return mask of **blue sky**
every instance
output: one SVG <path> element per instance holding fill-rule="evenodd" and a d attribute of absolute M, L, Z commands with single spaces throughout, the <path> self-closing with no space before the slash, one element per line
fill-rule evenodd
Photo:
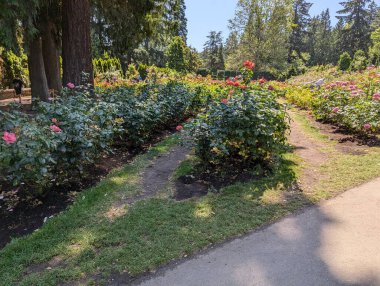
<path fill-rule="evenodd" d="M 188 24 L 188 44 L 196 48 L 201 51 L 204 43 L 207 39 L 207 36 L 210 30 L 222 31 L 225 39 L 228 35 L 228 20 L 233 18 L 237 0 L 186 0 Z M 310 0 L 310 2 L 314 3 L 311 9 L 311 15 L 319 14 L 323 10 L 329 8 L 332 16 L 334 16 L 336 11 L 340 9 L 339 3 L 343 0 Z M 375 1 L 380 5 L 380 0 Z M 335 21 L 335 17 L 333 17 L 332 21 Z"/>

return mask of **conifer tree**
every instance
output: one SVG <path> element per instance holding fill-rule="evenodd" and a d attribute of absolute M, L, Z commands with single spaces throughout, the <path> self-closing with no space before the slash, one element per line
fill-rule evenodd
<path fill-rule="evenodd" d="M 358 50 L 362 50 L 367 52 L 370 44 L 370 24 L 369 22 L 370 14 L 367 6 L 370 2 L 370 0 L 349 0 L 344 2 L 339 3 L 344 7 L 336 13 L 340 14 L 340 16 L 336 16 L 343 21 L 344 27 L 343 31 L 342 31 L 345 42 L 346 50 L 352 55 Z"/>
<path fill-rule="evenodd" d="M 310 19 L 309 11 L 312 5 L 304 0 L 295 0 L 293 4 L 293 12 L 292 31 L 290 37 L 290 41 L 289 54 L 290 56 L 294 50 L 300 57 L 302 52 L 304 52 L 308 49 L 306 44 L 308 32 L 307 30 L 310 23 L 311 17 Z"/>
<path fill-rule="evenodd" d="M 208 39 L 206 43 L 204 45 L 204 49 L 202 54 L 204 62 L 206 67 L 214 72 L 218 70 L 223 70 L 224 68 L 224 64 L 223 43 L 222 34 L 221 32 L 211 31 L 207 37 Z"/>

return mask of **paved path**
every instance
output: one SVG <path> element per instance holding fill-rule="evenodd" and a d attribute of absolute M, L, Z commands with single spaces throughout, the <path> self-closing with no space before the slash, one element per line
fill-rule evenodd
<path fill-rule="evenodd" d="M 142 286 L 274 286 L 288 286 L 373 285 L 380 285 L 380 178 L 357 188 L 353 189 L 334 199 L 307 210 L 304 213 L 286 218 L 262 230 L 231 242 L 182 263 L 172 269 L 161 270 L 153 277 L 138 284 Z"/>

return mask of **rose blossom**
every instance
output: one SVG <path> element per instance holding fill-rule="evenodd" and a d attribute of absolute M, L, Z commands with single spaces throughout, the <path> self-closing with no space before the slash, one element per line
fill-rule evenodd
<path fill-rule="evenodd" d="M 14 133 L 4 132 L 4 134 L 2 138 L 6 143 L 7 144 L 12 144 L 16 142 L 17 138 L 15 134 Z"/>
<path fill-rule="evenodd" d="M 364 129 L 368 130 L 369 129 L 371 128 L 371 124 L 367 124 L 369 123 L 363 125 Z"/>
<path fill-rule="evenodd" d="M 338 107 L 334 107 L 336 108 L 333 108 L 332 112 L 334 113 L 338 113 L 340 109 Z"/>
<path fill-rule="evenodd" d="M 53 132 L 58 133 L 62 132 L 62 129 L 55 125 L 51 125 L 50 128 Z"/>
<path fill-rule="evenodd" d="M 372 98 L 373 98 L 374 101 L 379 101 L 380 99 L 380 93 L 375 93 Z"/>
<path fill-rule="evenodd" d="M 70 81 L 67 85 L 68 88 L 70 89 L 74 89 L 75 87 L 76 86 L 72 83 Z"/>

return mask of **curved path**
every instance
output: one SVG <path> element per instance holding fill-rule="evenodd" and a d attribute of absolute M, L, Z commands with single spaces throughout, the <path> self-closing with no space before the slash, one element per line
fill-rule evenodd
<path fill-rule="evenodd" d="M 205 253 L 184 261 L 173 267 L 160 269 L 154 276 L 141 281 L 137 281 L 132 285 L 149 286 L 279 286 L 295 286 L 376 285 L 380 285 L 380 178 L 349 191 L 332 200 L 308 209 L 301 214 L 290 216 L 262 230 L 215 248 Z"/>

